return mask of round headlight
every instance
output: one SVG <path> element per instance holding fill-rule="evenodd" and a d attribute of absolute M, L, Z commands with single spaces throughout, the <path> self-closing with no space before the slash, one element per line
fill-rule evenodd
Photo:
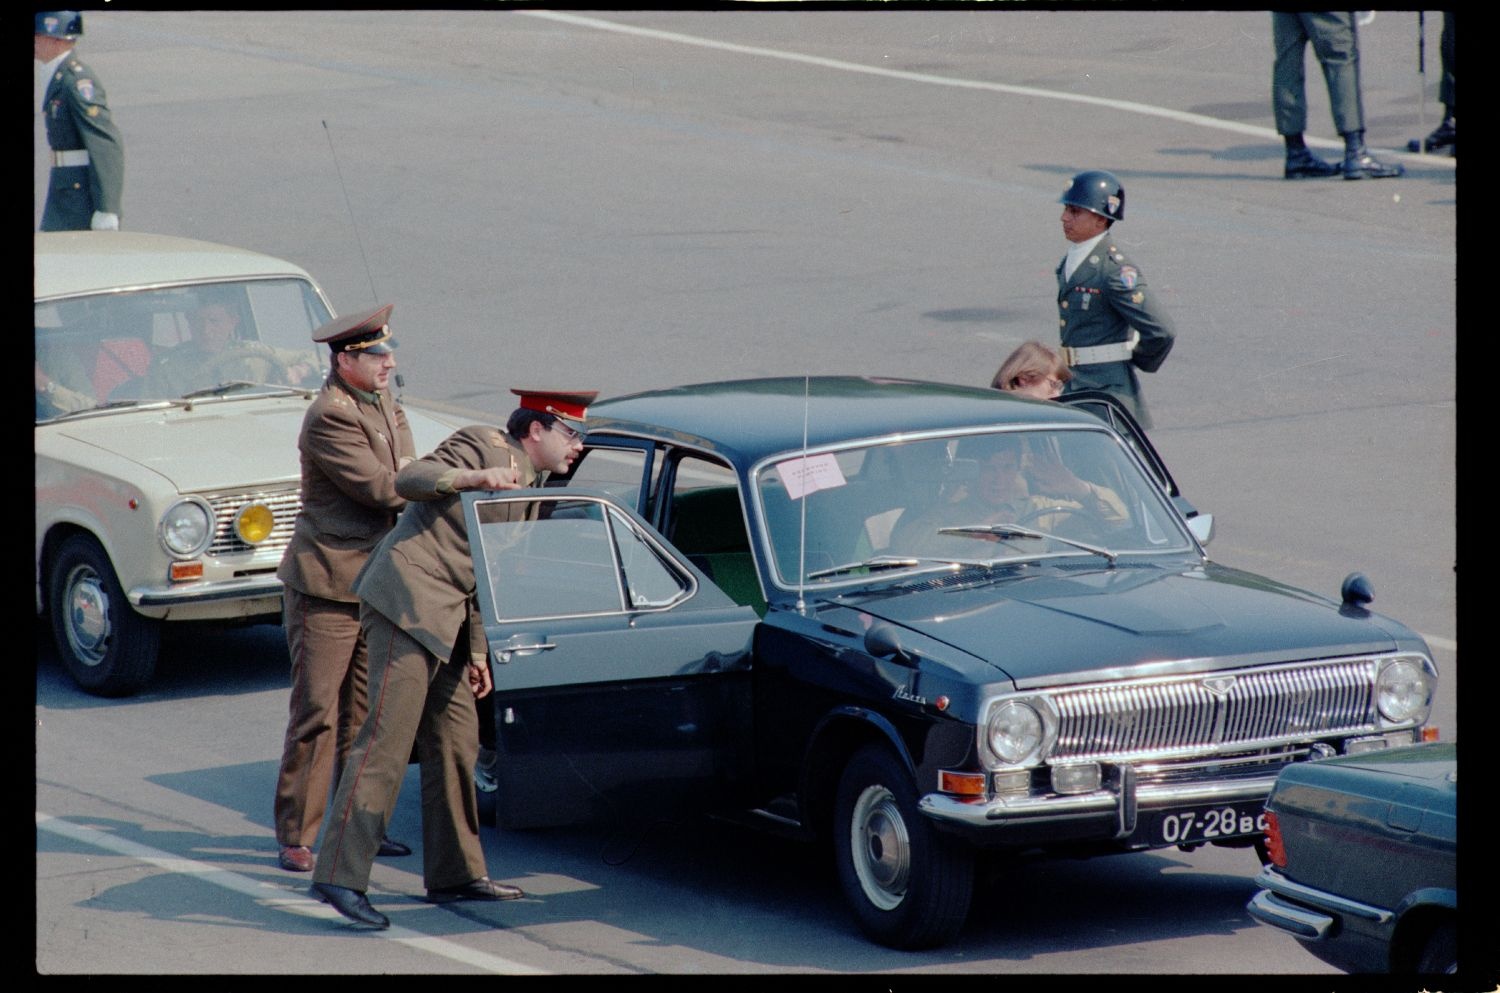
<path fill-rule="evenodd" d="M 1403 723 L 1423 718 L 1430 705 L 1432 687 L 1430 678 L 1424 667 L 1413 659 L 1398 659 L 1385 667 L 1379 675 L 1376 688 L 1378 709 L 1383 717 L 1392 722 Z"/>
<path fill-rule="evenodd" d="M 272 511 L 264 503 L 252 503 L 244 506 L 237 512 L 234 522 L 234 530 L 238 537 L 247 544 L 256 545 L 270 536 L 275 523 Z"/>
<path fill-rule="evenodd" d="M 189 557 L 199 554 L 207 547 L 213 532 L 211 510 L 202 503 L 194 500 L 183 500 L 174 504 L 163 514 L 159 527 L 160 540 L 166 550 L 174 556 Z"/>
<path fill-rule="evenodd" d="M 992 711 L 987 728 L 989 746 L 996 756 L 1006 763 L 1017 763 L 1024 759 L 1038 747 L 1042 740 L 1043 726 L 1041 718 L 1035 709 L 1020 701 L 1007 701 Z"/>

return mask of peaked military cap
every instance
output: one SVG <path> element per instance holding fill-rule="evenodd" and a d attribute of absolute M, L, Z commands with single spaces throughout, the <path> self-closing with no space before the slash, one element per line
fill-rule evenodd
<path fill-rule="evenodd" d="M 586 424 L 587 406 L 598 396 L 598 391 L 555 391 L 516 389 L 510 391 L 520 398 L 520 408 L 551 414 L 569 423 L 575 430 L 582 431 Z"/>
<path fill-rule="evenodd" d="M 388 304 L 369 311 L 360 312 L 334 319 L 317 330 L 313 336 L 315 341 L 329 345 L 333 352 L 350 351 L 362 351 L 369 354 L 383 355 L 392 351 L 396 343 L 392 338 L 388 323 L 394 304 Z"/>

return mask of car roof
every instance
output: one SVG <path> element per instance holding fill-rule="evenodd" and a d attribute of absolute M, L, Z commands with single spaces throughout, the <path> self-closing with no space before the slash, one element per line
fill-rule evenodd
<path fill-rule="evenodd" d="M 34 242 L 35 296 L 38 300 L 129 288 L 220 280 L 292 276 L 312 280 L 307 271 L 290 262 L 250 250 L 175 236 L 118 231 L 73 231 L 36 233 Z"/>
<path fill-rule="evenodd" d="M 997 426 L 1031 426 L 1073 424 L 1099 429 L 1104 423 L 1092 414 L 1047 401 L 1030 400 L 994 389 L 885 377 L 823 376 L 747 379 L 690 385 L 643 392 L 597 402 L 588 409 L 589 433 L 616 431 L 662 438 L 716 451 L 745 466 L 765 456 L 798 448 L 805 432 L 809 448 L 854 439 L 939 430 Z"/>

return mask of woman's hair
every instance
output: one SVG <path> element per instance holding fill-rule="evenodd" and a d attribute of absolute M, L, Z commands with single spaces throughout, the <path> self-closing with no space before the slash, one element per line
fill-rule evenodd
<path fill-rule="evenodd" d="M 1051 377 L 1065 383 L 1072 378 L 1072 373 L 1056 350 L 1038 341 L 1029 340 L 1017 347 L 1004 361 L 992 379 L 991 388 L 1012 391 L 1026 384 Z"/>

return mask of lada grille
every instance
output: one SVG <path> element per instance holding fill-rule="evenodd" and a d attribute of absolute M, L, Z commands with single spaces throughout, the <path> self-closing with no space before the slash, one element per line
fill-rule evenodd
<path fill-rule="evenodd" d="M 215 534 L 207 553 L 211 556 L 246 553 L 253 550 L 262 553 L 274 553 L 279 557 L 289 543 L 300 504 L 300 490 L 294 487 L 288 489 L 272 491 L 247 491 L 217 494 L 208 496 L 215 518 Z M 254 548 L 238 538 L 233 529 L 234 516 L 242 507 L 251 502 L 262 502 L 272 510 L 274 522 L 270 536 Z"/>
<path fill-rule="evenodd" d="M 1322 663 L 1313 663 L 1068 688 L 1048 694 L 1058 712 L 1058 736 L 1049 760 L 1131 760 L 1226 751 L 1366 730 L 1370 728 L 1377 662 L 1369 657 Z"/>

